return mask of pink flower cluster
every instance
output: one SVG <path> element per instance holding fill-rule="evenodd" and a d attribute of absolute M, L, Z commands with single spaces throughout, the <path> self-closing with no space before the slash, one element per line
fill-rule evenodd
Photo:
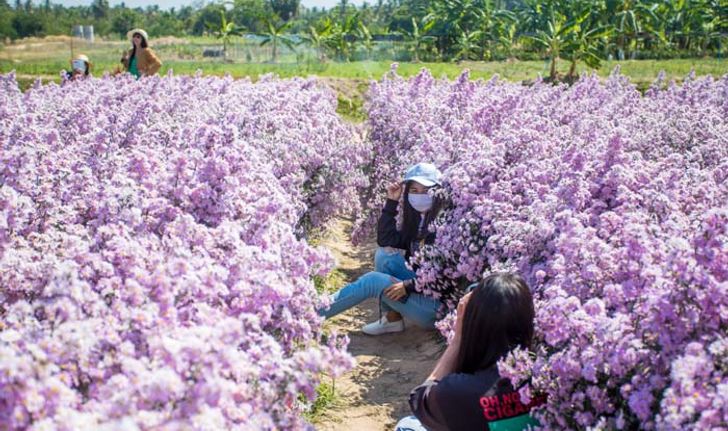
<path fill-rule="evenodd" d="M 322 226 L 331 216 L 357 208 L 357 187 L 367 184 L 361 170 L 370 150 L 354 130 L 335 115 L 336 97 L 313 80 L 265 78 L 259 82 L 210 77 L 110 78 L 36 86 L 22 95 L 12 74 L 0 78 L 0 429 L 298 429 L 310 427 L 300 414 L 313 399 L 321 373 L 337 375 L 353 366 L 344 338 L 324 335 L 316 309 L 321 305 L 311 277 L 329 271 L 333 262 L 327 251 L 310 246 L 303 236 L 310 229 Z"/>
<path fill-rule="evenodd" d="M 370 179 L 376 194 L 411 163 L 430 160 L 443 168 L 446 179 L 445 193 L 452 206 L 435 224 L 437 241 L 417 255 L 419 289 L 438 297 L 447 287 L 478 279 L 487 272 L 506 269 L 520 272 L 532 287 L 537 303 L 537 347 L 533 358 L 519 350 L 500 365 L 527 398 L 536 393 L 547 394 L 548 404 L 538 415 L 546 429 L 721 429 L 728 421 L 728 181 L 728 75 L 720 79 L 688 77 L 681 86 L 659 80 L 643 95 L 617 71 L 603 83 L 595 76 L 585 76 L 572 86 L 554 86 L 539 82 L 530 87 L 493 80 L 473 82 L 465 74 L 454 82 L 434 79 L 425 71 L 407 81 L 393 72 L 370 88 L 369 125 L 376 156 Z M 359 221 L 364 233 L 381 202 L 373 202 Z M 445 300 L 452 308 L 458 295 L 446 295 Z M 445 333 L 452 329 L 452 319 L 442 325 Z"/>

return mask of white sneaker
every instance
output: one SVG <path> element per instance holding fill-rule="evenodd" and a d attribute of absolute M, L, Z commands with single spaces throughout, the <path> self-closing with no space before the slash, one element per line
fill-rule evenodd
<path fill-rule="evenodd" d="M 404 329 L 404 320 L 402 319 L 392 322 L 388 322 L 386 315 L 381 317 L 382 318 L 377 321 L 366 325 L 362 328 L 362 332 L 369 335 L 379 335 L 387 333 L 402 332 Z"/>

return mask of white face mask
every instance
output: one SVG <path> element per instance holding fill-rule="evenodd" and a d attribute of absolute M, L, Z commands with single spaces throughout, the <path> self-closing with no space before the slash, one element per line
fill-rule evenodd
<path fill-rule="evenodd" d="M 82 72 L 85 72 L 86 66 L 85 67 L 85 62 L 82 60 L 73 60 L 72 64 L 72 68 L 75 70 Z"/>
<path fill-rule="evenodd" d="M 414 194 L 410 193 L 408 196 L 408 200 L 411 206 L 416 210 L 421 213 L 426 212 L 430 210 L 433 204 L 433 198 L 430 194 L 426 193 L 422 194 Z"/>

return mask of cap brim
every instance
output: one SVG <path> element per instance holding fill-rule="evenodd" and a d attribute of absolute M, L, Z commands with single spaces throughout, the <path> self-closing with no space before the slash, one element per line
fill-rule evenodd
<path fill-rule="evenodd" d="M 418 176 L 417 176 L 409 178 L 405 178 L 405 181 L 414 181 L 426 187 L 429 187 L 440 184 L 427 178 Z"/>

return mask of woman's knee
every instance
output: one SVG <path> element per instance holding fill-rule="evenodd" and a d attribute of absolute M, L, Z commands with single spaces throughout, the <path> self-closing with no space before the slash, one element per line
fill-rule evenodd
<path fill-rule="evenodd" d="M 380 295 L 382 291 L 391 285 L 395 280 L 387 274 L 375 271 L 371 271 L 361 276 L 357 281 L 361 289 L 365 290 L 369 296 L 375 297 Z"/>

